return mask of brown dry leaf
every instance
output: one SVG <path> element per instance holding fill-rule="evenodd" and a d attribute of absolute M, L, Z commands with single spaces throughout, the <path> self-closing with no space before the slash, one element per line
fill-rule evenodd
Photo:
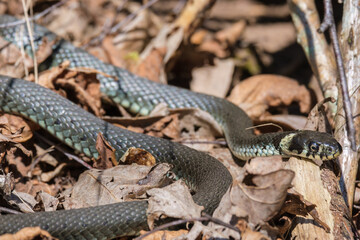
<path fill-rule="evenodd" d="M 223 198 L 219 206 L 215 211 L 214 216 L 226 222 L 234 221 L 236 219 L 247 218 L 250 223 L 256 225 L 258 224 L 262 225 L 276 214 L 278 213 L 287 195 L 287 189 L 291 186 L 291 182 L 295 174 L 293 171 L 281 169 L 262 175 L 249 175 L 244 178 L 244 175 L 236 176 L 233 175 L 234 179 L 232 187 L 228 191 Z M 237 232 L 215 225 L 209 224 L 213 229 L 224 235 L 237 238 L 240 236 Z"/>
<path fill-rule="evenodd" d="M 283 207 L 282 206 L 281 212 L 282 214 L 286 212 L 294 215 L 307 216 L 309 213 L 317 223 L 324 228 L 326 232 L 330 233 L 330 227 L 324 222 L 319 218 L 319 215 L 316 209 L 316 205 L 304 199 L 303 195 L 302 195 L 294 190 L 295 189 L 290 189 L 286 200 Z"/>
<path fill-rule="evenodd" d="M 16 191 L 19 192 L 25 192 L 30 194 L 35 197 L 38 192 L 43 191 L 48 193 L 52 195 L 54 195 L 56 194 L 49 184 L 42 182 L 36 179 L 32 179 L 34 180 L 24 182 L 20 181 L 16 183 L 15 188 Z"/>
<path fill-rule="evenodd" d="M 137 132 L 143 133 L 150 130 L 150 135 L 161 136 L 166 136 L 174 139 L 178 139 L 178 132 L 181 132 L 180 136 L 182 140 L 182 143 L 190 147 L 200 150 L 207 151 L 213 148 L 213 144 L 192 144 L 191 141 L 213 141 L 215 137 L 222 136 L 222 129 L 209 113 L 201 110 L 192 108 L 188 109 L 180 109 L 170 110 L 170 115 L 164 118 L 157 116 L 151 116 L 132 118 L 104 118 L 108 121 L 118 126 L 123 127 L 125 126 L 128 130 L 133 130 Z M 175 119 L 179 117 L 179 120 Z M 143 129 L 147 130 L 143 131 Z"/>
<path fill-rule="evenodd" d="M 165 66 L 164 65 L 163 60 L 165 56 L 166 50 L 165 48 L 155 48 L 151 50 L 151 51 L 137 66 L 135 71 L 132 71 L 136 74 L 143 77 L 153 81 L 156 82 L 161 82 L 161 76 L 165 76 L 164 70 Z"/>
<path fill-rule="evenodd" d="M 120 161 L 123 163 L 127 164 L 131 164 L 135 163 L 139 165 L 152 166 L 153 166 L 156 164 L 156 160 L 154 156 L 148 152 L 142 149 L 138 148 L 130 147 L 121 158 Z"/>
<path fill-rule="evenodd" d="M 66 39 L 70 38 L 75 39 L 79 42 L 84 40 L 90 37 L 85 33 L 89 26 L 88 17 L 79 9 L 81 6 L 81 4 L 75 4 L 77 3 L 71 5 L 71 7 L 66 7 L 66 6 L 58 8 L 54 11 L 52 13 L 49 17 L 46 22 L 46 27 L 50 30 L 54 32 L 58 35 L 63 37 Z"/>
<path fill-rule="evenodd" d="M 236 226 L 239 228 L 240 232 L 241 230 L 241 239 L 244 240 L 269 240 L 272 239 L 268 237 L 263 235 L 262 233 L 255 231 L 254 231 L 250 228 L 245 220 L 241 219 L 237 222 Z"/>
<path fill-rule="evenodd" d="M 159 189 L 151 189 L 146 192 L 150 197 L 148 201 L 149 205 L 147 212 L 148 224 L 151 230 L 152 229 L 156 220 L 166 217 L 179 218 L 183 219 L 201 217 L 201 212 L 204 208 L 196 204 L 193 200 L 189 190 L 185 183 L 180 180 L 172 184 L 163 188 Z"/>
<path fill-rule="evenodd" d="M 220 31 L 216 32 L 218 33 L 213 34 L 208 31 L 202 30 L 195 32 L 191 37 L 191 43 L 198 45 L 197 50 L 205 52 L 212 53 L 217 57 L 221 59 L 228 57 L 230 53 L 229 48 L 231 48 L 240 37 L 244 31 L 246 24 L 245 20 L 241 20 Z"/>
<path fill-rule="evenodd" d="M 281 156 L 273 156 L 271 157 L 256 157 L 252 159 L 250 164 L 246 164 L 244 167 L 248 174 L 257 175 L 262 175 L 277 171 L 282 169 L 284 166 Z"/>
<path fill-rule="evenodd" d="M 227 46 L 235 44 L 236 41 L 239 40 L 240 37 L 244 31 L 246 26 L 246 21 L 242 19 L 242 20 L 236 22 L 229 27 L 226 28 L 220 31 L 219 31 L 215 34 L 215 38 L 219 41 Z"/>
<path fill-rule="evenodd" d="M 263 115 L 270 106 L 273 107 L 281 105 L 289 105 L 293 102 L 298 102 L 301 112 L 308 112 L 310 109 L 311 100 L 309 91 L 304 86 L 300 86 L 295 80 L 285 77 L 277 75 L 263 74 L 248 78 L 237 85 L 232 90 L 228 100 L 239 106 L 253 118 L 258 118 Z"/>
<path fill-rule="evenodd" d="M 154 167 L 132 164 L 134 165 L 120 165 L 109 169 L 103 170 L 92 169 L 81 174 L 78 181 L 69 193 L 71 197 L 67 196 L 65 197 L 64 208 L 66 209 L 86 207 L 114 203 L 138 198 L 143 199 L 146 191 L 151 188 L 161 186 L 169 181 L 166 177 L 170 168 L 170 164 L 159 164 Z"/>
<path fill-rule="evenodd" d="M 192 91 L 199 92 L 215 96 L 222 98 L 226 96 L 226 95 L 229 90 L 231 83 L 235 65 L 232 59 L 219 60 L 221 59 L 214 59 L 214 66 L 206 66 L 199 68 L 194 69 L 192 72 L 192 76 L 193 78 L 191 82 L 190 87 Z M 218 80 L 221 79 L 221 81 Z"/>
<path fill-rule="evenodd" d="M 0 118 L 0 130 L 3 135 L 14 141 L 19 142 L 19 143 L 28 141 L 33 135 L 30 127 L 26 121 L 21 117 L 13 115 L 7 114 L 3 114 Z"/>
<path fill-rule="evenodd" d="M 58 175 L 59 175 L 62 170 L 66 165 L 66 163 L 62 163 L 56 167 L 53 171 L 45 172 L 41 173 L 40 178 L 42 182 L 48 182 L 52 180 L 52 179 Z"/>
<path fill-rule="evenodd" d="M 118 162 L 116 161 L 115 150 L 106 140 L 100 131 L 97 136 L 96 144 L 96 148 L 99 154 L 99 158 L 95 160 L 94 167 L 100 169 L 106 169 L 118 165 Z"/>
<path fill-rule="evenodd" d="M 171 115 L 163 117 L 163 118 L 149 126 L 145 128 L 145 131 L 150 135 L 158 137 L 164 137 L 164 136 L 168 137 L 172 139 L 180 139 L 180 135 L 179 114 L 171 114 Z"/>
<path fill-rule="evenodd" d="M 243 41 L 247 42 L 252 43 L 257 46 L 257 48 L 267 53 L 275 53 L 282 50 L 287 47 L 292 43 L 296 42 L 296 32 L 293 23 L 289 22 L 281 22 L 283 23 L 263 24 L 254 24 L 256 25 L 251 24 L 247 26 L 243 35 Z M 269 61 L 265 61 L 265 63 L 269 63 Z"/>
<path fill-rule="evenodd" d="M 186 230 L 180 229 L 182 230 L 174 231 L 170 231 L 166 230 L 162 231 L 157 231 L 141 239 L 146 240 L 171 240 L 186 234 L 188 233 L 188 230 Z M 141 231 L 140 234 L 141 235 L 142 235 L 148 232 L 145 231 Z"/>
<path fill-rule="evenodd" d="M 56 240 L 57 238 L 52 237 L 47 231 L 43 230 L 39 227 L 27 227 L 22 229 L 16 233 L 12 234 L 5 234 L 0 236 L 0 240 L 33 240 L 37 239 L 46 240 Z"/>
<path fill-rule="evenodd" d="M 18 47 L 8 42 L 1 38 L 0 39 L 0 74 L 19 78 L 24 76 L 25 72 L 25 68 L 22 59 L 21 53 Z"/>
<path fill-rule="evenodd" d="M 183 109 L 183 110 L 176 111 L 180 113 L 180 121 L 181 137 L 184 141 L 182 143 L 187 146 L 196 149 L 200 151 L 208 151 L 214 147 L 214 144 L 207 143 L 205 144 L 192 144 L 191 141 L 203 141 L 203 142 L 215 140 L 216 137 L 222 136 L 222 130 L 218 123 L 214 119 L 210 114 L 204 111 L 197 109 Z"/>
<path fill-rule="evenodd" d="M 151 37 L 156 35 L 163 24 L 163 20 L 151 12 L 145 9 L 140 13 L 129 23 L 124 27 L 122 31 L 115 36 L 111 41 L 104 42 L 104 46 L 111 60 L 111 63 L 117 66 L 125 68 L 141 76 L 148 77 L 152 80 L 157 78 L 155 69 L 155 75 L 152 74 L 153 69 L 149 68 L 152 64 L 146 59 L 147 63 L 143 63 L 143 61 L 139 61 L 139 54 L 145 47 Z M 138 69 L 139 65 L 145 64 L 145 70 L 146 69 L 150 70 L 150 75 L 144 71 Z M 159 60 L 162 65 L 161 50 L 158 52 L 160 58 Z M 137 6 L 132 9 L 136 10 L 141 6 Z M 156 56 L 150 57 L 150 59 L 155 60 Z M 158 69 L 158 62 L 154 67 Z"/>
<path fill-rule="evenodd" d="M 45 192 L 41 191 L 37 194 L 36 198 L 39 202 L 43 204 L 45 212 L 46 211 L 54 211 L 56 210 L 59 203 L 59 200 L 51 195 Z"/>
<path fill-rule="evenodd" d="M 52 68 L 42 72 L 41 73 L 39 77 L 38 82 L 40 85 L 50 89 L 55 89 L 54 85 L 54 81 L 61 75 L 63 74 L 70 65 L 70 61 L 66 60 L 57 66 L 53 67 Z"/>
<path fill-rule="evenodd" d="M 15 190 L 13 190 L 11 194 L 6 196 L 4 196 L 4 199 L 10 204 L 17 207 L 18 208 L 23 212 L 26 213 L 30 213 L 34 212 L 33 210 L 34 206 L 38 203 L 35 199 L 35 197 L 27 193 L 23 192 L 18 192 Z"/>
<path fill-rule="evenodd" d="M 13 44 L 9 43 L 2 39 L 0 41 L 1 50 L 0 53 L 0 70 L 1 74 L 19 78 L 23 77 L 26 71 L 24 70 L 31 70 L 34 66 L 33 59 L 25 51 L 23 56 L 19 48 Z M 49 57 L 52 53 L 52 48 L 56 41 L 56 40 L 49 42 L 46 37 L 44 37 L 36 52 L 37 62 L 38 64 L 41 63 Z"/>
<path fill-rule="evenodd" d="M 80 103 L 84 106 L 86 110 L 91 111 L 97 116 L 101 116 L 103 114 L 100 110 L 101 103 L 100 96 L 100 92 L 98 96 L 98 98 L 95 98 L 89 94 L 86 90 L 79 85 L 74 78 L 69 78 L 71 79 L 57 79 L 55 83 L 63 88 L 69 88 L 73 91 L 75 91 L 77 97 Z"/>
<path fill-rule="evenodd" d="M 282 126 L 287 129 L 304 129 L 307 119 L 307 118 L 303 116 L 293 115 L 270 115 L 268 116 L 261 116 L 259 120 L 260 122 L 261 120 L 261 124 L 268 123 L 273 123 Z"/>
<path fill-rule="evenodd" d="M 17 149 L 21 150 L 24 154 L 30 157 L 32 154 L 32 152 L 28 150 L 21 144 L 16 142 L 5 136 L 1 134 L 0 135 L 0 153 L 2 153 L 0 156 L 3 157 L 5 156 L 5 153 L 10 153 L 8 154 L 15 152 L 16 148 Z"/>

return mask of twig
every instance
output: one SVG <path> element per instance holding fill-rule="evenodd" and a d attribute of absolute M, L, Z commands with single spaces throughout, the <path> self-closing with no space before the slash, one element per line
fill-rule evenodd
<path fill-rule="evenodd" d="M 112 34 L 116 33 L 120 28 L 127 24 L 133 19 L 142 11 L 150 7 L 158 1 L 159 0 L 152 0 L 150 1 L 149 1 L 134 12 L 128 16 L 122 21 L 118 23 L 118 24 L 111 28 L 111 31 L 108 33 Z"/>
<path fill-rule="evenodd" d="M 0 207 L 0 212 L 3 212 L 13 214 L 21 214 L 21 212 L 11 209 L 3 207 Z"/>
<path fill-rule="evenodd" d="M 33 37 L 32 29 L 30 24 L 29 17 L 27 11 L 27 7 L 25 3 L 25 0 L 22 0 L 22 5 L 23 7 L 26 24 L 29 36 L 31 48 L 33 53 L 33 58 L 34 72 L 35 82 L 38 83 L 38 69 L 36 53 L 35 48 Z"/>
<path fill-rule="evenodd" d="M 118 13 L 123 9 L 128 0 L 125 0 L 121 5 L 117 7 L 116 12 L 116 13 L 111 21 L 106 21 L 104 24 L 103 29 L 100 34 L 96 37 L 92 38 L 88 43 L 83 46 L 83 48 L 86 48 L 90 46 L 96 45 L 102 42 L 105 37 L 111 32 L 111 27 L 115 22 L 117 14 Z"/>
<path fill-rule="evenodd" d="M 333 9 L 331 0 L 324 0 L 324 4 L 325 14 L 324 19 L 318 30 L 319 33 L 323 33 L 325 30 L 329 29 L 330 36 L 335 55 L 336 62 L 339 74 L 340 80 L 340 84 L 342 93 L 344 110 L 346 118 L 348 135 L 351 145 L 352 150 L 356 152 L 356 144 L 355 129 L 352 114 L 352 110 L 351 103 L 348 91 L 348 86 L 343 62 L 338 39 L 337 35 L 336 26 L 334 20 L 333 13 Z"/>
<path fill-rule="evenodd" d="M 64 4 L 70 0 L 63 0 L 59 2 L 46 9 L 41 12 L 37 14 L 33 17 L 29 18 L 30 21 L 35 21 L 41 18 L 53 10 L 59 7 Z M 0 28 L 3 28 L 12 27 L 26 23 L 26 21 L 25 19 L 21 19 L 21 20 L 14 21 L 9 23 L 0 24 Z"/>
<path fill-rule="evenodd" d="M 228 228 L 233 230 L 241 234 L 240 230 L 234 226 L 232 226 L 232 225 L 222 221 L 223 220 L 218 219 L 206 214 L 203 214 L 203 216 L 198 218 L 194 218 L 177 220 L 164 224 L 140 236 L 134 239 L 135 240 L 140 240 L 148 236 L 157 231 L 163 230 L 168 228 L 171 227 L 181 225 L 190 222 L 201 221 L 199 222 L 206 221 L 210 221 L 215 223 L 216 224 L 221 225 Z"/>
<path fill-rule="evenodd" d="M 92 167 L 80 158 L 74 155 L 67 152 L 62 148 L 60 146 L 56 145 L 52 142 L 39 134 L 35 133 L 37 137 L 38 137 L 43 141 L 52 146 L 54 146 L 54 148 L 61 152 L 70 159 L 72 159 L 76 161 L 82 165 L 86 168 L 88 169 L 92 169 Z"/>

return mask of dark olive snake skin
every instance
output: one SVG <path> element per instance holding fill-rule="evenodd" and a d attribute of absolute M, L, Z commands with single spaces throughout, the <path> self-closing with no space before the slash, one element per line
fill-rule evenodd
<path fill-rule="evenodd" d="M 170 108 L 196 107 L 210 113 L 223 129 L 225 137 L 232 152 L 238 158 L 245 159 L 256 156 L 282 155 L 321 159 L 333 159 L 341 153 L 341 146 L 329 134 L 306 131 L 300 131 L 273 133 L 256 136 L 246 128 L 253 126 L 248 116 L 240 109 L 226 100 L 170 86 L 158 84 L 134 75 L 123 69 L 102 62 L 85 51 L 80 49 L 61 39 L 43 27 L 34 24 L 35 47 L 40 47 L 45 37 L 48 42 L 56 40 L 51 57 L 41 67 L 55 66 L 66 60 L 70 60 L 70 67 L 89 67 L 115 77 L 107 77 L 102 74 L 98 74 L 101 84 L 102 93 L 134 114 L 147 115 L 158 103 L 163 102 Z M 68 145 L 90 157 L 98 157 L 95 144 L 97 134 L 101 132 L 109 143 L 115 148 L 117 160 L 130 147 L 141 147 L 153 154 L 158 161 L 171 163 L 177 176 L 184 179 L 195 191 L 194 200 L 205 207 L 205 212 L 212 213 L 233 179 L 225 167 L 215 159 L 205 154 L 176 143 L 127 131 L 116 127 L 99 119 L 58 95 L 47 89 L 23 80 L 0 76 L 0 109 L 4 112 L 19 114 L 32 120 Z M 26 226 L 40 226 L 59 239 L 109 239 L 117 236 L 134 235 L 142 229 L 147 229 L 146 220 L 147 201 L 113 204 L 85 209 L 16 215 L 4 215 L 0 217 L 0 233 L 13 233 Z M 25 48 L 27 52 L 31 52 L 26 27 L 18 25 L 8 28 L 0 28 L 0 35 L 5 39 Z M 0 17 L 0 24 L 16 21 L 14 17 L 4 15 Z M 20 34 L 21 28 L 24 33 Z"/>

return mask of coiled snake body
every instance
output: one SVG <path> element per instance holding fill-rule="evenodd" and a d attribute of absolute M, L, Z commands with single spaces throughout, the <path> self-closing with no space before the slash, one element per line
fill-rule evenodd
<path fill-rule="evenodd" d="M 210 113 L 221 126 L 232 153 L 238 158 L 245 159 L 256 156 L 284 155 L 318 159 L 333 159 L 341 153 L 341 146 L 328 134 L 309 131 L 300 131 L 273 133 L 256 136 L 247 128 L 252 125 L 251 120 L 241 109 L 225 100 L 179 88 L 158 84 L 134 75 L 125 70 L 102 62 L 86 52 L 57 37 L 46 29 L 34 24 L 35 45 L 39 48 L 45 37 L 48 42 L 56 40 L 51 57 L 45 62 L 49 66 L 57 65 L 66 60 L 70 60 L 70 67 L 88 67 L 107 74 L 98 74 L 101 84 L 102 93 L 134 114 L 147 115 L 159 102 L 164 102 L 171 108 L 195 107 Z M 99 119 L 58 95 L 47 89 L 27 81 L 0 76 L 0 109 L 4 112 L 19 114 L 34 121 L 71 147 L 91 157 L 98 158 L 98 153 L 95 147 L 96 136 L 100 131 L 116 151 L 117 160 L 130 147 L 141 147 L 153 154 L 158 161 L 171 163 L 177 176 L 184 178 L 195 191 L 194 200 L 205 207 L 205 212 L 212 213 L 233 179 L 225 167 L 215 159 L 205 154 L 176 143 L 127 131 L 116 127 Z M 40 226 L 54 236 L 64 239 L 106 239 L 118 236 L 135 235 L 142 229 L 147 229 L 146 220 L 147 201 L 138 201 L 112 204 L 84 209 L 16 215 L 5 215 L 0 217 L 0 233 L 11 233 L 27 226 Z M 27 34 L 19 34 L 21 26 L 17 25 L 12 27 L 0 29 L 0 35 L 5 39 L 29 50 L 30 44 Z M 16 18 L 4 15 L 0 19 L 1 24 L 13 22 Z M 115 76 L 117 80 L 108 76 Z"/>

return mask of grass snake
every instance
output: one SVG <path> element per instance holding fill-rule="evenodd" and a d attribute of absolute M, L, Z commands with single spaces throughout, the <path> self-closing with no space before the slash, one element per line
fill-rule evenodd
<path fill-rule="evenodd" d="M 66 60 L 70 60 L 70 67 L 88 67 L 107 74 L 97 74 L 100 84 L 101 92 L 115 103 L 124 107 L 134 114 L 148 115 L 155 106 L 162 102 L 167 104 L 169 108 L 198 108 L 211 114 L 222 128 L 229 147 L 237 158 L 246 159 L 256 156 L 270 156 L 274 155 L 297 156 L 312 159 L 330 160 L 337 157 L 341 152 L 341 145 L 329 134 L 310 131 L 298 131 L 271 133 L 256 136 L 247 128 L 253 125 L 250 118 L 238 107 L 223 99 L 153 82 L 132 74 L 125 70 L 103 62 L 83 50 L 60 38 L 42 26 L 34 24 L 33 29 L 35 49 L 39 48 L 45 38 L 47 42 L 55 41 L 52 54 L 41 67 L 55 66 Z M 0 110 L 20 115 L 32 120 L 72 148 L 91 157 L 98 158 L 98 153 L 95 147 L 96 136 L 100 132 L 115 149 L 118 160 L 129 147 L 143 148 L 153 154 L 158 161 L 171 163 L 177 176 L 186 180 L 196 193 L 192 196 L 196 203 L 205 206 L 205 211 L 211 214 L 232 182 L 231 174 L 220 162 L 206 154 L 173 142 L 128 131 L 114 126 L 92 115 L 66 99 L 48 89 L 27 81 L 4 76 L 0 76 Z M 140 230 L 148 228 L 146 222 L 147 201 L 134 201 L 73 210 L 14 215 L 1 215 L 0 220 L 0 233 L 13 233 L 26 226 L 39 226 L 60 239 L 109 239 L 117 236 L 136 235 Z M 19 47 L 23 46 L 27 52 L 31 53 L 30 42 L 25 25 L 19 25 L 0 29 L 0 36 Z M 0 24 L 10 23 L 18 20 L 12 16 L 0 15 Z M 117 80 L 109 76 L 115 76 Z"/>

